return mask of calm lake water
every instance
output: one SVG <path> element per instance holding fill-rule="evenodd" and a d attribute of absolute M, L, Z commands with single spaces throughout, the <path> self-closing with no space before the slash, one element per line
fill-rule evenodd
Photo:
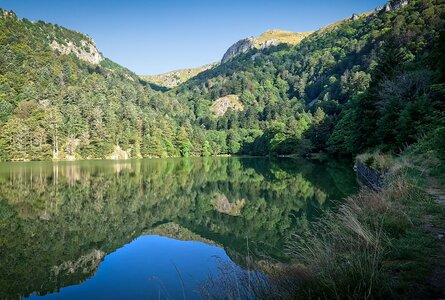
<path fill-rule="evenodd" d="M 302 159 L 230 158 L 154 159 L 123 161 L 101 161 L 0 163 L 0 299 L 39 298 L 58 299 L 198 299 L 207 292 L 212 283 L 225 274 L 246 274 L 251 261 L 265 263 L 286 261 L 285 242 L 288 236 L 317 218 L 323 210 L 335 206 L 336 201 L 354 192 L 357 188 L 351 165 L 332 162 L 320 164 Z"/>

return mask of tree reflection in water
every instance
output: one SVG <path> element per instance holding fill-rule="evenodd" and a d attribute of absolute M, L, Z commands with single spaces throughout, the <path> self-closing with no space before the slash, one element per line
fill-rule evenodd
<path fill-rule="evenodd" d="M 305 226 L 324 209 L 333 205 L 333 200 L 339 200 L 356 189 L 355 178 L 350 166 L 334 162 L 322 164 L 305 161 L 286 159 L 275 160 L 260 158 L 198 158 L 194 159 L 167 159 L 110 161 L 2 163 L 0 167 L 0 299 L 29 295 L 35 291 L 43 294 L 55 291 L 62 287 L 83 282 L 95 273 L 103 257 L 144 234 L 155 233 L 177 239 L 202 241 L 224 247 L 231 259 L 241 266 L 245 265 L 247 255 L 260 260 L 265 257 L 279 261 L 285 260 L 284 240 L 292 231 Z M 250 241 L 249 252 L 246 246 L 246 240 Z M 177 224 L 168 226 L 161 224 Z"/>

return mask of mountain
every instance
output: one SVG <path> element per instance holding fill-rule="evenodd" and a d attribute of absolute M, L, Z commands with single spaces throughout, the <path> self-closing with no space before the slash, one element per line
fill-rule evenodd
<path fill-rule="evenodd" d="M 304 155 L 321 152 L 347 156 L 372 149 L 396 153 L 408 147 L 414 151 L 427 149 L 443 154 L 444 116 L 444 40 L 445 8 L 442 0 L 391 0 L 388 4 L 369 13 L 353 16 L 311 33 L 302 34 L 279 31 L 268 31 L 259 37 L 240 41 L 229 49 L 222 63 L 204 69 L 180 71 L 161 77 L 159 85 L 183 83 L 165 92 L 156 91 L 132 72 L 105 58 L 96 47 L 93 40 L 86 35 L 51 24 L 20 19 L 12 12 L 2 11 L 0 17 L 0 160 L 76 159 L 187 156 L 204 156 L 226 154 L 283 155 L 293 154 Z"/>
<path fill-rule="evenodd" d="M 397 152 L 409 146 L 418 147 L 427 140 L 431 142 L 441 139 L 444 118 L 442 78 L 436 74 L 443 74 L 443 64 L 435 61 L 441 58 L 444 29 L 444 6 L 441 0 L 413 1 L 391 1 L 384 7 L 369 13 L 353 16 L 312 33 L 296 45 L 281 44 L 263 49 L 252 48 L 241 41 L 234 45 L 242 51 L 224 63 L 200 74 L 179 87 L 175 96 L 189 100 L 189 106 L 195 113 L 196 123 L 206 129 L 227 132 L 230 137 L 235 139 L 234 148 L 238 153 L 270 155 L 295 153 L 306 154 L 321 151 L 329 151 L 336 154 L 348 155 L 374 148 Z M 244 109 L 238 112 L 230 110 L 216 118 L 209 109 L 216 100 L 228 95 L 237 96 Z"/>
<path fill-rule="evenodd" d="M 253 49 L 263 49 L 281 44 L 296 45 L 302 41 L 305 37 L 309 36 L 313 32 L 306 32 L 300 33 L 296 32 L 292 32 L 281 30 L 269 30 L 262 34 L 258 37 L 253 37 L 247 38 L 240 40 L 234 44 L 227 50 L 222 59 L 221 62 L 224 63 L 228 62 L 232 59 L 240 54 L 247 52 Z"/>
<path fill-rule="evenodd" d="M 184 105 L 153 90 L 147 85 L 141 83 L 138 76 L 121 66 L 103 57 L 90 37 L 81 33 L 41 21 L 34 22 L 19 18 L 12 12 L 0 10 L 0 160 L 80 159 L 95 158 L 123 158 L 148 156 L 148 148 L 152 146 L 143 140 L 153 137 L 153 130 L 160 128 L 172 134 L 168 137 L 164 136 L 162 143 L 171 145 L 170 152 L 180 153 L 175 146 L 175 142 L 178 125 L 175 120 L 181 119 L 180 114 L 188 115 L 188 109 Z"/>
<path fill-rule="evenodd" d="M 200 67 L 194 68 L 181 69 L 168 72 L 162 74 L 154 75 L 141 75 L 140 77 L 144 80 L 150 83 L 160 86 L 160 87 L 173 88 L 181 84 L 202 72 L 214 67 L 219 63 L 212 63 Z"/>
<path fill-rule="evenodd" d="M 222 58 L 221 63 L 226 63 L 238 55 L 253 49 L 263 49 L 281 44 L 295 45 L 302 41 L 305 37 L 309 36 L 312 32 L 299 33 L 282 30 L 270 30 L 265 32 L 256 38 L 249 38 L 243 39 L 237 42 L 228 49 Z M 220 63 L 215 63 L 217 62 L 194 68 L 189 68 L 176 70 L 156 75 L 141 75 L 140 77 L 144 80 L 157 86 L 169 88 L 174 88 L 192 78 L 205 71 L 215 67 Z"/>
<path fill-rule="evenodd" d="M 61 54 L 68 55 L 72 54 L 80 60 L 97 66 L 104 58 L 98 50 L 94 41 L 88 36 L 76 31 L 67 30 L 57 25 L 47 23 L 40 21 L 35 24 L 24 19 L 20 20 L 24 25 L 27 31 L 28 37 L 38 40 L 46 44 L 57 54 Z M 10 24 L 14 20 L 19 21 L 15 13 L 11 11 L 1 10 L 1 16 L 5 24 Z"/>

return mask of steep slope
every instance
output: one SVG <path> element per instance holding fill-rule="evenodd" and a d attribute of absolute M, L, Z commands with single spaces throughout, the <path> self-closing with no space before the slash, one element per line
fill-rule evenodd
<path fill-rule="evenodd" d="M 242 153 L 271 154 L 307 153 L 329 150 L 347 155 L 375 147 L 396 151 L 419 141 L 420 137 L 443 122 L 443 108 L 438 102 L 443 96 L 436 85 L 442 83 L 435 74 L 440 71 L 436 59 L 440 58 L 439 36 L 444 32 L 444 3 L 439 0 L 407 1 L 390 1 L 385 7 L 368 14 L 356 15 L 313 33 L 294 46 L 283 44 L 261 50 L 254 49 L 245 54 L 239 54 L 226 63 L 204 72 L 178 88 L 177 96 L 188 98 L 190 107 L 195 107 L 196 122 L 206 128 L 228 132 L 242 145 L 239 149 Z M 245 109 L 241 112 L 231 112 L 215 120 L 210 112 L 201 108 L 211 106 L 212 102 L 226 95 L 237 95 Z M 351 106 L 363 111 L 352 113 Z M 369 102 L 360 99 L 369 94 Z"/>
<path fill-rule="evenodd" d="M 202 72 L 214 67 L 219 63 L 212 63 L 200 67 L 194 68 L 181 69 L 172 71 L 166 73 L 155 75 L 139 75 L 142 79 L 150 83 L 160 86 L 160 87 L 173 88 L 183 83 Z"/>
<path fill-rule="evenodd" d="M 181 113 L 188 114 L 186 108 L 143 85 L 135 74 L 103 57 L 97 49 L 93 40 L 84 34 L 40 21 L 34 22 L 19 18 L 12 12 L 0 10 L 0 159 L 9 160 L 100 158 L 118 158 L 148 156 L 147 148 L 142 146 L 144 141 L 152 134 L 152 128 L 168 127 L 173 134 L 165 139 L 165 143 L 173 144 L 178 126 L 174 120 Z M 180 151 L 173 147 L 174 151 Z"/>
<path fill-rule="evenodd" d="M 88 36 L 76 31 L 67 30 L 57 25 L 47 23 L 40 21 L 36 23 L 33 23 L 25 19 L 19 21 L 21 21 L 26 29 L 27 38 L 28 37 L 38 42 L 32 45 L 36 46 L 40 42 L 47 44 L 55 53 L 68 55 L 72 53 L 74 55 L 80 60 L 97 66 L 104 58 L 97 48 L 94 41 Z M 18 20 L 16 15 L 13 11 L 0 10 L 1 17 L 5 24 L 12 24 L 7 21 Z"/>
<path fill-rule="evenodd" d="M 258 37 L 252 37 L 240 40 L 231 46 L 226 52 L 223 57 L 221 61 L 223 63 L 227 63 L 235 57 L 241 54 L 249 51 L 255 49 L 263 49 L 281 44 L 296 45 L 313 32 L 292 32 L 281 30 L 269 30 L 262 34 Z"/>
<path fill-rule="evenodd" d="M 443 0 L 391 0 L 386 6 L 368 14 L 356 15 L 310 34 L 294 45 L 285 42 L 273 47 L 253 48 L 235 56 L 228 61 L 200 73 L 179 86 L 165 93 L 155 92 L 131 72 L 99 55 L 100 63 L 84 54 L 94 50 L 94 43 L 87 36 L 42 22 L 32 23 L 9 12 L 1 12 L 0 24 L 0 160 L 151 157 L 232 154 L 276 155 L 295 154 L 307 155 L 318 151 L 330 151 L 337 154 L 349 155 L 372 148 L 395 152 L 423 141 L 428 141 L 428 149 L 441 147 L 444 119 L 443 48 L 445 9 Z M 260 38 L 257 45 L 267 45 L 271 36 L 282 36 L 282 41 L 291 40 L 289 33 L 272 32 Z M 54 50 L 54 41 L 63 48 Z M 226 99 L 237 99 L 236 105 Z"/>

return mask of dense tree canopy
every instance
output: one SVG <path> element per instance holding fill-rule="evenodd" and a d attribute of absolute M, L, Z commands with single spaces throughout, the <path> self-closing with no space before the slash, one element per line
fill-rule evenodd
<path fill-rule="evenodd" d="M 295 46 L 282 45 L 248 52 L 204 72 L 178 87 L 166 92 L 155 91 L 131 72 L 106 59 L 98 65 L 87 64 L 73 55 L 59 55 L 50 48 L 51 41 L 80 43 L 86 36 L 43 22 L 33 23 L 2 11 L 0 18 L 0 160 L 17 160 L 128 157 L 205 156 L 223 154 L 245 154 L 262 155 L 307 154 L 324 151 L 342 155 L 350 155 L 370 149 L 397 152 L 411 145 L 418 149 L 444 149 L 440 142 L 444 129 L 444 35 L 445 5 L 442 0 L 413 0 L 398 10 L 386 11 L 380 10 L 352 19 L 344 20 L 314 33 Z M 218 118 L 211 110 L 212 102 L 227 95 L 237 95 L 244 109 L 228 111 Z"/>

